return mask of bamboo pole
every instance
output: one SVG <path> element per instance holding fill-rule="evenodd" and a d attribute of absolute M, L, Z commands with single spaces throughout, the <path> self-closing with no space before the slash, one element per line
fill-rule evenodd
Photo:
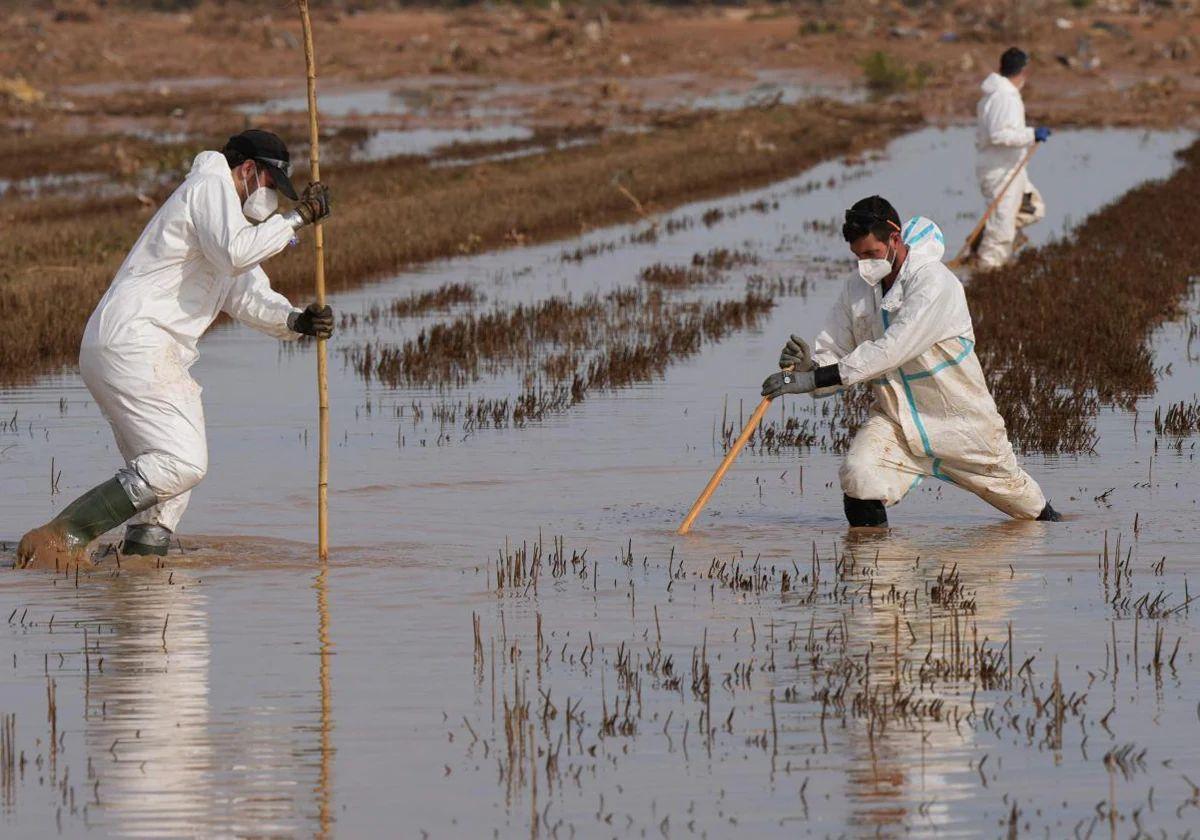
<path fill-rule="evenodd" d="M 317 339 L 317 370 L 319 413 L 318 514 L 318 553 L 320 568 L 314 586 L 317 594 L 319 655 L 320 717 L 320 770 L 316 789 L 318 808 L 316 838 L 324 840 L 330 836 L 332 820 L 332 730 L 333 726 L 330 658 L 332 651 L 328 595 L 328 494 L 329 416 L 327 351 L 325 339 Z M 319 181 L 319 143 L 316 96 L 316 68 L 308 0 L 296 0 L 302 23 L 305 56 L 310 138 L 310 181 Z M 315 262 L 315 301 L 322 306 L 325 302 L 324 249 L 322 224 L 318 221 L 314 226 Z"/>
<path fill-rule="evenodd" d="M 687 534 L 698 516 L 709 500 L 738 455 L 763 418 L 771 403 L 770 397 L 764 397 L 753 413 L 720 465 L 696 500 L 677 532 L 680 536 Z"/>
<path fill-rule="evenodd" d="M 1037 148 L 1037 143 L 1030 146 L 1028 150 L 1017 166 L 1009 176 L 1001 190 L 988 206 L 983 215 L 975 227 L 967 237 L 956 257 L 947 264 L 951 267 L 956 267 L 962 264 L 974 246 L 975 242 L 981 235 L 988 219 L 1000 202 L 1019 173 L 1026 167 Z"/>
<path fill-rule="evenodd" d="M 328 473 L 329 451 L 329 415 L 327 349 L 325 340 L 317 339 L 317 369 L 319 408 L 318 520 L 318 554 L 322 564 L 328 560 Z M 311 181 L 319 181 L 319 143 L 316 96 L 316 69 L 308 0 L 297 0 L 302 23 L 306 70 L 310 141 Z M 315 260 L 315 293 L 317 305 L 325 304 L 324 248 L 322 224 L 319 220 L 314 226 Z"/>
<path fill-rule="evenodd" d="M 328 564 L 322 563 L 314 584 L 317 594 L 318 618 L 320 713 L 320 764 L 316 792 L 318 805 L 316 840 L 327 840 L 331 836 L 332 814 L 332 762 L 335 751 L 332 742 L 333 717 L 332 710 L 331 660 L 332 648 L 330 629 L 327 574 Z"/>

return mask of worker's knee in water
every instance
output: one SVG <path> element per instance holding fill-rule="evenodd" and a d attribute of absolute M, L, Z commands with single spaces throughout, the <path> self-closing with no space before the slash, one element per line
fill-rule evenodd
<path fill-rule="evenodd" d="M 879 500 L 863 499 L 855 498 L 844 494 L 844 509 L 848 524 L 853 527 L 882 527 L 888 524 L 886 508 L 883 502 Z"/>
<path fill-rule="evenodd" d="M 146 479 L 157 495 L 160 502 L 177 496 L 192 489 L 204 479 L 207 471 L 207 456 L 188 460 L 156 453 L 151 453 L 134 459 L 134 467 Z"/>
<path fill-rule="evenodd" d="M 197 464 L 181 462 L 176 471 L 176 490 L 169 495 L 173 497 L 192 489 L 203 480 L 207 472 L 207 459 L 203 463 Z"/>
<path fill-rule="evenodd" d="M 839 477 L 842 490 L 846 496 L 856 498 L 879 497 L 877 483 L 878 463 L 865 447 L 852 445 L 839 469 Z"/>

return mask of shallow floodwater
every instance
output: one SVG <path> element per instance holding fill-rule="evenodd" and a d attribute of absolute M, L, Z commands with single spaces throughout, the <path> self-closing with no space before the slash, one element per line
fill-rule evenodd
<path fill-rule="evenodd" d="M 691 295 L 714 299 L 742 294 L 746 273 L 810 279 L 804 294 L 783 297 L 760 330 L 736 334 L 669 368 L 662 380 L 604 395 L 525 428 L 471 431 L 431 419 L 440 400 L 511 394 L 507 379 L 439 393 L 364 384 L 338 352 L 358 340 L 408 338 L 446 313 L 341 332 L 332 345 L 331 566 L 320 576 L 313 555 L 316 414 L 312 347 L 282 347 L 238 327 L 211 334 L 194 374 L 204 387 L 212 462 L 165 569 L 118 567 L 112 558 L 81 578 L 10 572 L 1 591 L 0 715 L 14 715 L 0 751 L 0 823 L 16 837 L 91 831 L 98 835 L 539 836 L 1131 836 L 1139 829 L 1176 836 L 1200 822 L 1200 726 L 1195 656 L 1200 640 L 1184 596 L 1199 539 L 1192 441 L 1154 443 L 1153 408 L 1194 394 L 1187 324 L 1167 324 L 1155 339 L 1164 374 L 1160 393 L 1131 413 L 1104 412 L 1096 456 L 1022 459 L 1068 520 L 1056 525 L 1008 522 L 969 494 L 929 481 L 894 510 L 889 534 L 847 540 L 834 455 L 817 449 L 774 456 L 745 452 L 687 538 L 673 531 L 721 457 L 713 426 L 751 411 L 787 333 L 814 334 L 851 263 L 830 227 L 853 200 L 875 192 L 941 223 L 952 253 L 982 208 L 972 175 L 971 131 L 929 129 L 896 140 L 878 161 L 822 165 L 794 180 L 668 214 L 694 223 L 649 244 L 630 244 L 631 227 L 600 230 L 574 241 L 447 261 L 331 301 L 347 313 L 451 281 L 474 283 L 489 305 L 634 286 L 638 269 L 722 247 L 756 251 L 763 260 Z M 74 374 L 0 394 L 0 537 L 11 541 L 118 466 L 110 433 Z M 1031 237 L 1040 243 L 1146 178 L 1168 175 L 1185 133 L 1061 131 L 1038 154 L 1031 173 L 1050 209 Z M 614 242 L 578 264 L 559 259 L 564 249 Z"/>
<path fill-rule="evenodd" d="M 386 84 L 337 85 L 321 93 L 321 111 L 325 121 L 369 128 L 367 139 L 353 149 L 353 159 L 376 160 L 403 155 L 427 155 L 453 144 L 529 139 L 534 125 L 555 126 L 578 121 L 580 114 L 618 131 L 643 129 L 635 114 L 642 109 L 650 113 L 683 110 L 729 110 L 767 104 L 792 104 L 817 97 L 860 102 L 866 93 L 852 83 L 802 70 L 771 69 L 731 79 L 684 73 L 620 80 L 591 78 L 535 83 L 513 81 L 483 82 L 473 77 L 436 76 Z M 259 116 L 305 112 L 308 100 L 302 90 L 236 107 L 246 115 Z"/>

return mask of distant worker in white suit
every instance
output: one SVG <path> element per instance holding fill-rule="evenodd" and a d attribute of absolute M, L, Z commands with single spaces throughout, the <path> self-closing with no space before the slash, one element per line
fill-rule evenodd
<path fill-rule="evenodd" d="M 198 341 L 222 312 L 275 338 L 330 337 L 333 327 L 332 309 L 314 304 L 301 311 L 273 289 L 259 264 L 286 248 L 300 229 L 329 215 L 329 193 L 322 184 L 312 183 L 298 196 L 290 180 L 291 166 L 287 148 L 275 134 L 251 129 L 230 138 L 223 151 L 200 151 L 187 177 L 152 217 L 88 321 L 81 346 L 79 372 L 111 428 L 125 464 L 108 480 L 72 502 L 51 521 L 25 534 L 18 548 L 17 566 L 57 567 L 85 562 L 88 543 L 108 530 L 129 521 L 121 548 L 125 554 L 164 555 L 192 490 L 206 475 L 208 458 L 201 390 L 188 371 L 198 358 Z M 292 210 L 277 214 L 277 190 L 297 202 Z"/>
<path fill-rule="evenodd" d="M 976 173 L 984 200 L 990 206 L 1021 164 L 1030 146 L 1048 139 L 1052 131 L 1046 127 L 1033 128 L 1026 126 L 1024 105 L 1021 92 L 1028 78 L 1028 55 L 1020 49 L 1012 46 L 1001 55 L 999 73 L 991 73 L 981 85 L 983 95 L 977 106 L 977 158 Z M 1014 251 L 1019 230 L 1044 218 L 1046 211 L 1042 196 L 1029 179 L 1028 167 L 1020 169 L 988 219 L 976 252 L 976 265 L 982 268 L 998 267 L 1008 261 Z"/>

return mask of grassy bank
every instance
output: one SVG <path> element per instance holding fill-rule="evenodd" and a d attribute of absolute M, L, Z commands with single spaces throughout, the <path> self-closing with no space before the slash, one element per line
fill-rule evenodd
<path fill-rule="evenodd" d="M 876 146 L 918 123 L 920 118 L 905 108 L 812 103 L 698 116 L 645 133 L 604 137 L 598 144 L 508 161 L 440 169 L 412 159 L 350 165 L 323 173 L 335 194 L 335 214 L 326 225 L 327 271 L 331 290 L 345 289 L 428 260 L 520 243 L 573 235 L 592 227 L 636 219 L 640 212 L 615 184 L 617 180 L 650 212 L 799 174 L 816 162 Z M 0 381 L 12 383 L 74 362 L 85 320 L 163 194 L 148 202 L 131 197 L 81 199 L 60 196 L 0 206 L 0 315 Z M 266 266 L 277 288 L 302 302 L 311 286 L 311 251 L 307 244 L 271 260 Z"/>

